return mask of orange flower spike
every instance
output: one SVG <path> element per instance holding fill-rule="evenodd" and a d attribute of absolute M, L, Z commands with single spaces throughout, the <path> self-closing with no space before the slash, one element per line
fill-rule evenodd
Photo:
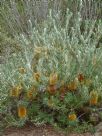
<path fill-rule="evenodd" d="M 65 88 L 66 90 L 65 86 L 61 86 L 59 90 L 61 94 L 62 93 L 65 93 Z"/>
<path fill-rule="evenodd" d="M 78 77 L 79 82 L 83 82 L 84 80 L 85 79 L 83 74 L 79 74 Z"/>
<path fill-rule="evenodd" d="M 94 91 L 94 90 L 90 92 L 90 105 L 97 105 L 98 101 L 98 95 L 97 91 Z"/>
<path fill-rule="evenodd" d="M 91 98 L 90 101 L 90 105 L 97 105 L 98 101 L 98 99 L 96 98 Z"/>
<path fill-rule="evenodd" d="M 40 73 L 36 72 L 38 73 L 34 73 L 34 77 L 36 81 L 40 81 Z"/>
<path fill-rule="evenodd" d="M 48 88 L 48 92 L 51 94 L 55 94 L 56 92 L 56 86 L 54 85 L 50 85 Z"/>
<path fill-rule="evenodd" d="M 58 74 L 57 73 L 54 73 L 50 74 L 50 80 L 49 78 L 50 85 L 55 85 L 57 83 L 58 79 Z"/>
<path fill-rule="evenodd" d="M 22 67 L 20 68 L 19 69 L 19 73 L 24 74 L 26 73 L 26 70 Z"/>
<path fill-rule="evenodd" d="M 25 118 L 27 115 L 27 110 L 25 106 L 19 106 L 18 109 L 18 114 L 19 118 Z"/>
<path fill-rule="evenodd" d="M 75 113 L 71 113 L 73 114 L 69 114 L 68 119 L 70 121 L 76 121 L 77 117 Z"/>

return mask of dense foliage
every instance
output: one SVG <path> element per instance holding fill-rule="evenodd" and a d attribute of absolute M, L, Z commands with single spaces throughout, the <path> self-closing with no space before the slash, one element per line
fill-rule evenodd
<path fill-rule="evenodd" d="M 78 130 L 78 126 L 84 124 L 86 130 L 85 122 L 94 124 L 98 122 L 102 117 L 100 110 L 102 103 L 102 74 L 101 70 L 102 62 L 102 49 L 101 44 L 98 49 L 97 46 L 102 35 L 102 23 L 99 21 L 96 25 L 96 20 L 87 20 L 83 21 L 80 16 L 80 14 L 72 20 L 72 13 L 67 9 L 65 19 L 62 26 L 62 22 L 60 20 L 59 14 L 52 16 L 51 10 L 47 18 L 43 23 L 39 24 L 33 25 L 31 20 L 29 18 L 28 25 L 28 33 L 21 33 L 15 32 L 13 36 L 14 40 L 20 47 L 20 52 L 14 52 L 4 64 L 1 64 L 0 74 L 2 78 L 1 80 L 0 99 L 0 112 L 2 124 L 8 126 L 23 126 L 27 122 L 31 122 L 37 125 L 47 123 L 62 128 L 71 130 L 75 130 L 74 125 Z"/>

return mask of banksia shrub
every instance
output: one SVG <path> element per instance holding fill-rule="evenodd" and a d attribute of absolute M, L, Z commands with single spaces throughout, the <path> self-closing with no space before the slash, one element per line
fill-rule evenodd
<path fill-rule="evenodd" d="M 102 25 L 100 22 L 96 28 L 95 26 L 95 21 L 92 20 L 83 22 L 79 15 L 72 21 L 72 14 L 68 9 L 66 12 L 66 16 L 63 26 L 58 13 L 53 17 L 51 10 L 46 20 L 42 23 L 35 26 L 33 25 L 31 20 L 28 21 L 29 27 L 28 35 L 21 33 L 14 36 L 15 41 L 17 40 L 22 49 L 18 54 L 14 53 L 8 60 L 7 62 L 1 66 L 1 72 L 2 80 L 1 82 L 2 86 L 0 94 L 2 103 L 6 103 L 8 105 L 2 106 L 6 107 L 6 112 L 9 111 L 8 115 L 13 117 L 16 123 L 23 118 L 27 121 L 33 122 L 35 124 L 41 124 L 48 123 L 53 125 L 57 124 L 57 126 L 64 128 L 68 127 L 73 120 L 80 124 L 82 120 L 86 121 L 90 119 L 90 112 L 83 110 L 87 106 L 90 110 L 94 107 L 97 108 L 98 97 L 101 93 L 102 87 L 102 74 L 101 70 L 102 60 L 102 48 L 96 50 L 96 44 L 102 33 Z M 20 107 L 19 102 L 22 101 L 28 104 Z M 21 91 L 15 87 L 20 84 L 22 84 L 22 88 Z M 93 93 L 89 91 L 96 89 L 98 90 L 98 96 L 95 92 Z M 83 31 L 81 31 L 82 24 L 84 22 Z M 93 65 L 93 59 L 95 55 L 95 61 Z M 9 97 L 9 90 L 12 90 Z M 14 124 L 13 120 L 10 124 Z M 75 111 L 74 114 L 70 112 Z M 12 99 L 11 96 L 15 96 Z M 16 106 L 13 105 L 14 102 Z M 84 114 L 86 116 L 81 116 Z M 18 116 L 16 115 L 18 112 Z M 11 87 L 14 86 L 14 88 Z M 17 99 L 14 98 L 17 97 Z"/>

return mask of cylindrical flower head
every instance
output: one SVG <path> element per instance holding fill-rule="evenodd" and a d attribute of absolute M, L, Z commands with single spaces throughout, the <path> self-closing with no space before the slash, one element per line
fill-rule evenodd
<path fill-rule="evenodd" d="M 25 106 L 19 106 L 18 109 L 18 114 L 19 118 L 25 118 L 27 115 L 27 110 Z"/>
<path fill-rule="evenodd" d="M 31 90 L 27 91 L 27 97 L 28 99 L 32 99 L 33 97 L 33 92 L 34 91 Z"/>
<path fill-rule="evenodd" d="M 76 121 L 77 117 L 75 113 L 71 113 L 70 115 L 69 113 L 68 120 L 71 121 Z"/>
<path fill-rule="evenodd" d="M 13 97 L 18 97 L 20 93 L 20 90 L 16 87 L 14 87 L 14 88 L 10 90 L 10 96 Z"/>
<path fill-rule="evenodd" d="M 93 91 L 90 92 L 90 105 L 97 105 L 98 101 L 98 92 L 93 90 Z"/>
<path fill-rule="evenodd" d="M 38 73 L 34 73 L 34 78 L 36 81 L 40 81 L 40 73 L 36 72 Z"/>
<path fill-rule="evenodd" d="M 58 81 L 58 74 L 56 73 L 52 73 L 51 75 L 50 73 L 50 77 L 49 81 L 50 85 L 55 85 Z"/>
<path fill-rule="evenodd" d="M 48 92 L 51 94 L 55 94 L 56 92 L 56 86 L 54 85 L 50 85 L 48 88 Z"/>
<path fill-rule="evenodd" d="M 77 90 L 77 82 L 73 81 L 69 83 L 68 86 L 68 90 L 73 91 Z"/>
<path fill-rule="evenodd" d="M 91 98 L 90 101 L 90 105 L 97 105 L 98 101 L 98 98 Z"/>

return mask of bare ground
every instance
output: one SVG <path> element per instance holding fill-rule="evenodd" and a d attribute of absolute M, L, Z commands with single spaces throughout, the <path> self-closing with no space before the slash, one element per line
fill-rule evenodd
<path fill-rule="evenodd" d="M 51 127 L 52 126 L 44 126 L 40 127 L 31 126 L 23 128 L 16 129 L 18 128 L 12 128 L 6 129 L 6 130 L 3 136 L 95 136 L 91 134 L 90 133 L 80 134 L 64 134 L 63 132 L 59 132 Z"/>

